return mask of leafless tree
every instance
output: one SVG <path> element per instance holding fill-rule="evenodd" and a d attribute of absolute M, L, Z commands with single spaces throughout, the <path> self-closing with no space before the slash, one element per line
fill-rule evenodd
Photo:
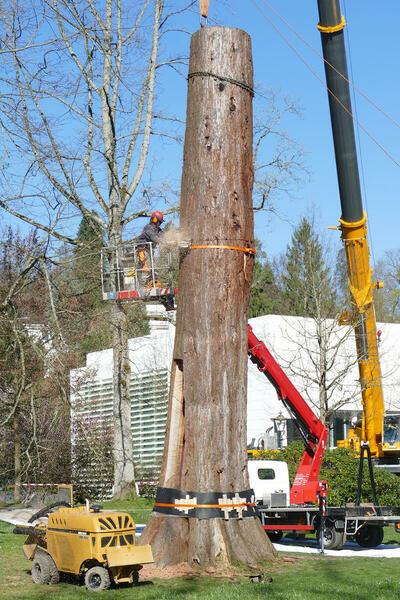
<path fill-rule="evenodd" d="M 288 317 L 284 333 L 290 348 L 287 352 L 278 354 L 279 363 L 295 378 L 297 384 L 307 400 L 316 410 L 321 420 L 328 426 L 331 418 L 339 409 L 359 398 L 359 380 L 357 368 L 357 358 L 352 327 L 339 325 L 339 314 L 342 310 L 337 301 L 331 275 L 332 252 L 327 241 L 315 232 L 313 216 L 310 229 L 303 218 L 292 239 L 292 245 L 282 259 L 279 269 L 283 290 L 285 278 L 290 281 L 289 290 L 289 306 L 302 311 L 293 313 L 301 316 L 301 318 Z"/>
<path fill-rule="evenodd" d="M 277 203 L 282 196 L 294 196 L 304 182 L 309 176 L 309 169 L 306 161 L 304 147 L 291 136 L 286 128 L 286 120 L 291 117 L 301 118 L 301 110 L 293 100 L 273 90 L 266 90 L 256 87 L 256 97 L 254 127 L 254 148 L 253 152 L 255 173 L 255 181 L 253 197 L 254 211 L 264 211 L 282 216 L 281 212 Z"/>
<path fill-rule="evenodd" d="M 58 420 L 61 404 L 56 403 L 58 397 L 53 387 L 54 381 L 50 375 L 49 346 L 44 339 L 47 330 L 43 317 L 47 313 L 48 300 L 44 292 L 45 280 L 42 267 L 45 263 L 46 243 L 38 238 L 35 232 L 23 237 L 9 228 L 3 235 L 1 247 L 0 278 L 0 395 L 1 410 L 0 429 L 2 463 L 2 475 L 7 481 L 14 479 L 14 501 L 20 501 L 22 477 L 34 477 L 40 468 L 43 438 L 43 406 L 46 406 L 46 436 L 50 438 L 54 423 Z M 63 365 L 64 376 L 67 363 L 57 356 Z"/>
<path fill-rule="evenodd" d="M 169 20 L 175 13 L 165 11 L 164 0 L 143 0 L 134 3 L 121 0 L 30 0 L 24 3 L 16 0 L 10 4 L 11 14 L 2 12 L 3 66 L 7 75 L 3 80 L 3 107 L 2 122 L 5 162 L 2 173 L 1 207 L 12 215 L 48 233 L 53 239 L 72 244 L 79 243 L 71 232 L 77 217 L 83 216 L 97 225 L 109 250 L 111 266 L 116 262 L 116 248 L 122 244 L 125 229 L 137 217 L 149 215 L 150 203 L 147 195 L 138 193 L 148 155 L 151 135 L 167 132 L 153 126 L 156 73 L 161 64 L 176 67 L 181 59 L 158 61 L 160 39 L 167 33 Z M 116 496 L 132 492 L 134 477 L 130 423 L 129 377 L 131 368 L 127 351 L 127 323 L 125 307 L 118 301 L 113 301 L 111 310 L 114 356 L 114 472 Z M 163 118 L 158 123 L 168 122 Z"/>
<path fill-rule="evenodd" d="M 333 415 L 344 406 L 348 406 L 360 399 L 360 393 L 353 330 L 348 326 L 340 326 L 336 320 L 315 316 L 311 318 L 299 317 L 286 317 L 285 322 L 285 327 L 282 333 L 288 345 L 288 350 L 283 353 L 282 351 L 275 353 L 280 364 L 295 381 L 297 386 L 308 402 L 315 410 L 323 422 L 328 426 Z"/>
<path fill-rule="evenodd" d="M 158 135 L 179 140 L 177 129 L 183 124 L 155 110 L 156 74 L 162 67 L 179 71 L 186 60 L 181 57 L 160 56 L 160 45 L 169 33 L 171 20 L 198 3 L 187 0 L 187 5 L 167 12 L 164 0 L 142 0 L 133 3 L 122 0 L 9 0 L 0 11 L 2 44 L 0 58 L 3 69 L 1 100 L 1 126 L 4 162 L 0 172 L 1 182 L 0 207 L 15 217 L 46 232 L 50 238 L 69 244 L 85 244 L 74 237 L 75 224 L 82 216 L 95 223 L 107 248 L 111 268 L 116 265 L 116 248 L 128 241 L 126 233 L 134 219 L 151 213 L 151 194 L 141 188 L 152 136 Z M 283 115 L 296 112 L 294 104 L 284 101 L 280 108 L 274 108 L 275 94 L 264 93 L 269 109 L 256 128 L 257 208 L 274 210 L 273 196 L 291 189 L 303 166 L 303 150 L 292 145 L 279 123 Z M 112 300 L 111 313 L 114 355 L 114 467 L 116 496 L 132 492 L 134 476 L 130 422 L 129 380 L 131 367 L 127 351 L 128 328 L 125 305 Z M 266 139 L 279 141 L 272 159 L 261 160 Z M 165 199 L 165 185 L 155 193 Z"/>
<path fill-rule="evenodd" d="M 376 313 L 377 321 L 396 322 L 400 322 L 400 249 L 385 252 L 384 258 L 379 261 L 376 266 L 376 274 L 378 278 L 384 282 L 383 290 L 377 290 L 374 294 L 374 302 Z"/>

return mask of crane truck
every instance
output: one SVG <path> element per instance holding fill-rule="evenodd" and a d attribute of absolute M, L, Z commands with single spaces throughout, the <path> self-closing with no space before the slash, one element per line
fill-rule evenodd
<path fill-rule="evenodd" d="M 304 453 L 289 493 L 289 479 L 287 465 L 283 461 L 267 460 L 249 460 L 248 465 L 250 481 L 255 493 L 255 499 L 262 525 L 273 541 L 279 540 L 283 533 L 314 532 L 318 537 L 321 526 L 320 498 L 326 498 L 327 490 L 327 482 L 318 480 L 328 435 L 328 429 L 313 412 L 264 344 L 253 332 L 252 327 L 248 324 L 248 357 L 267 378 L 276 390 L 278 397 L 294 420 L 304 444 Z M 346 538 L 354 539 L 361 547 L 376 547 L 383 541 L 383 527 L 391 525 L 400 531 L 400 508 L 369 505 L 334 507 L 327 505 L 324 520 L 324 546 L 329 549 L 341 549 Z"/>
<path fill-rule="evenodd" d="M 318 0 L 319 30 L 321 35 L 341 207 L 340 229 L 345 250 L 352 311 L 343 313 L 340 320 L 341 324 L 350 324 L 354 327 L 362 397 L 363 416 L 361 427 L 352 429 L 347 439 L 338 442 L 338 446 L 353 447 L 361 452 L 361 474 L 364 449 L 368 457 L 392 472 L 400 473 L 400 420 L 398 416 L 385 415 L 373 295 L 373 290 L 383 287 L 380 282 L 373 283 L 367 234 L 367 216 L 363 210 L 343 31 L 345 26 L 339 0 Z M 295 419 L 306 449 L 289 494 L 281 491 L 288 488 L 287 466 L 274 461 L 268 465 L 268 461 L 249 462 L 250 479 L 255 491 L 261 519 L 264 527 L 272 538 L 277 539 L 286 531 L 319 531 L 320 517 L 316 503 L 324 488 L 318 477 L 328 432 L 311 410 L 280 368 L 263 343 L 258 340 L 249 325 L 249 341 L 248 350 L 250 358 L 274 385 L 279 397 Z M 383 526 L 389 524 L 400 528 L 400 509 L 395 507 L 379 507 L 376 502 L 370 507 L 359 506 L 361 476 L 359 478 L 359 493 L 354 507 L 327 507 L 326 519 L 325 544 L 327 548 L 341 548 L 346 537 L 351 537 L 362 546 L 373 547 L 380 544 L 383 538 Z"/>
<path fill-rule="evenodd" d="M 378 350 L 378 339 L 372 290 L 382 288 L 382 282 L 373 282 L 367 234 L 367 218 L 363 208 L 357 157 L 344 37 L 345 20 L 341 13 L 340 0 L 318 0 L 319 22 L 318 26 L 321 36 L 337 173 L 342 214 L 339 227 L 346 254 L 349 287 L 351 302 L 351 312 L 346 311 L 342 314 L 340 322 L 354 327 L 362 397 L 363 416 L 361 427 L 351 429 L 347 439 L 338 442 L 338 446 L 347 447 L 351 446 L 358 450 L 364 444 L 375 461 L 389 470 L 400 474 L 400 420 L 398 415 L 385 415 L 381 373 Z"/>

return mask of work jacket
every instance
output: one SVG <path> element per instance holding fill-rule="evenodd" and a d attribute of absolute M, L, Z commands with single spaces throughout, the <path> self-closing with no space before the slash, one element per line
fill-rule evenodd
<path fill-rule="evenodd" d="M 158 244 L 164 232 L 162 230 L 159 224 L 151 222 L 146 225 L 141 233 L 136 240 L 137 244 L 143 243 L 147 243 L 151 242 L 156 245 Z"/>

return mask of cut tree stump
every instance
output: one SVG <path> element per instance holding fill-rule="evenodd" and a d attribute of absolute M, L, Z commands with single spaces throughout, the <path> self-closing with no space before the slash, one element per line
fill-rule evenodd
<path fill-rule="evenodd" d="M 247 315 L 254 257 L 239 250 L 210 247 L 185 250 L 181 256 L 177 318 L 164 457 L 159 486 L 185 491 L 212 492 L 238 492 L 249 489 L 247 465 Z M 239 29 L 214 27 L 200 29 L 192 36 L 188 83 L 187 119 L 182 176 L 180 225 L 182 233 L 191 239 L 192 246 L 229 246 L 239 248 L 252 248 L 254 243 L 252 201 L 253 172 L 252 149 L 252 92 L 253 80 L 250 37 Z M 229 519 L 201 519 L 152 514 L 139 543 L 151 544 L 156 564 L 160 567 L 184 562 L 206 566 L 224 566 L 234 563 L 252 565 L 273 559 L 277 554 L 257 518 Z"/>

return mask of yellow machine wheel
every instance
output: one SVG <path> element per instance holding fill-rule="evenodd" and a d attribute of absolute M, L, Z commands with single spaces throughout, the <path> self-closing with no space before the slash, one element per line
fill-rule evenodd
<path fill-rule="evenodd" d="M 43 553 L 36 553 L 32 561 L 31 575 L 34 583 L 39 584 L 47 584 L 50 582 L 51 574 L 50 566 L 49 557 Z"/>
<path fill-rule="evenodd" d="M 50 555 L 44 552 L 39 550 L 35 554 L 32 560 L 32 566 L 31 573 L 34 583 L 43 584 L 57 584 L 60 579 L 60 575 L 54 562 Z"/>
<path fill-rule="evenodd" d="M 93 591 L 97 591 L 99 592 L 110 588 L 111 583 L 110 578 L 108 571 L 104 567 L 96 566 L 91 568 L 86 572 L 85 577 L 85 584 L 87 589 Z"/>

